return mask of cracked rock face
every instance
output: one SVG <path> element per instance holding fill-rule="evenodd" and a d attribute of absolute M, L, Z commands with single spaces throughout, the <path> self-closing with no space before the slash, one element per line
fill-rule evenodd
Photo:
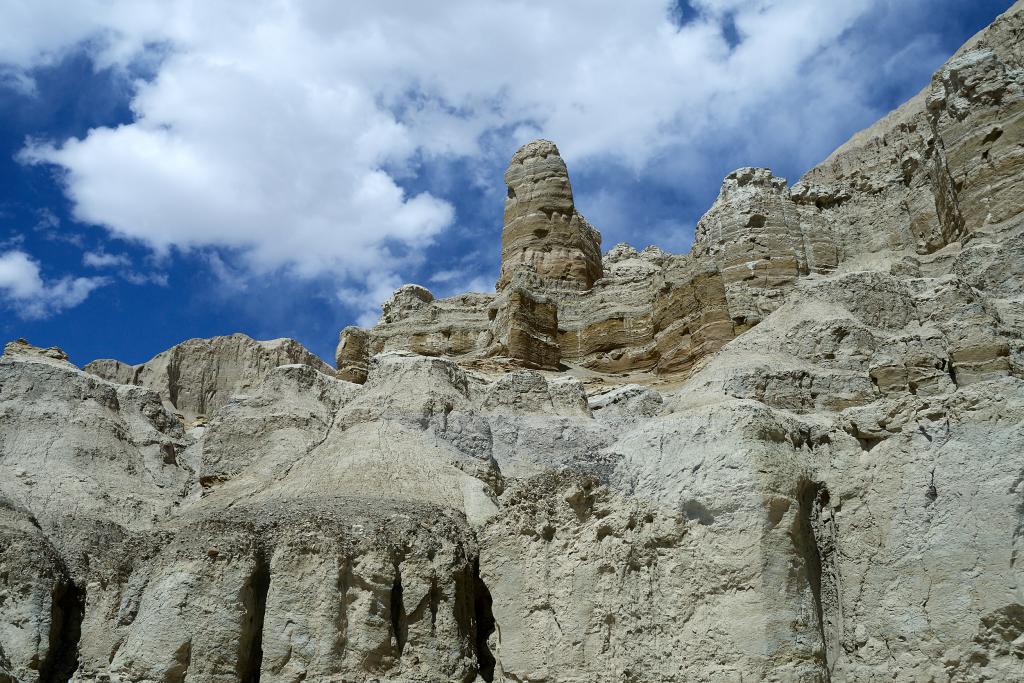
<path fill-rule="evenodd" d="M 396 291 L 373 330 L 342 330 L 334 371 L 290 339 L 259 343 L 241 335 L 185 342 L 141 366 L 98 360 L 80 371 L 60 351 L 12 341 L 0 359 L 0 683 L 103 682 L 132 683 L 606 681 L 1024 681 L 1024 269 L 1024 194 L 1021 161 L 1024 2 L 1019 2 L 942 66 L 925 92 L 851 140 L 792 187 L 766 169 L 736 170 L 699 225 L 694 250 L 684 256 L 619 244 L 598 260 L 573 204 L 565 167 L 551 143 L 533 142 L 518 153 L 507 180 L 518 196 L 507 207 L 501 291 L 439 299 L 415 284 Z"/>

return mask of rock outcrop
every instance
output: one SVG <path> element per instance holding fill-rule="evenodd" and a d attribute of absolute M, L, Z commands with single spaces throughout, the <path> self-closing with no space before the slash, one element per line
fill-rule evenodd
<path fill-rule="evenodd" d="M 367 331 L 355 326 L 348 326 L 341 331 L 335 357 L 337 378 L 362 385 L 367 380 L 369 358 L 368 337 Z"/>
<path fill-rule="evenodd" d="M 436 299 L 425 288 L 407 284 L 386 303 L 378 326 L 342 330 L 334 371 L 293 341 L 256 342 L 240 335 L 185 342 L 139 367 L 99 360 L 79 371 L 60 350 L 12 342 L 0 360 L 0 682 L 165 682 L 441 681 L 1024 681 L 1024 598 L 1021 594 L 1024 498 L 1024 146 L 1024 0 L 953 56 L 921 95 L 853 139 L 792 187 L 765 168 L 730 173 L 686 256 L 617 245 L 595 263 L 596 239 L 575 212 L 564 164 L 551 143 L 530 143 L 506 175 L 510 189 L 499 292 Z"/>
<path fill-rule="evenodd" d="M 35 347 L 22 338 L 6 343 L 2 355 L 11 357 L 19 355 L 24 356 L 33 356 L 61 361 L 68 361 L 68 356 L 62 350 L 56 347 L 43 348 Z"/>
<path fill-rule="evenodd" d="M 964 46 L 935 76 L 930 86 L 906 104 L 854 138 L 792 186 L 766 169 L 741 168 L 725 178 L 718 199 L 698 224 L 691 253 L 669 255 L 653 247 L 640 252 L 621 244 L 595 262 L 601 240 L 576 211 L 565 165 L 553 143 L 539 139 L 522 147 L 513 157 L 505 176 L 509 188 L 502 239 L 502 269 L 497 291 L 514 288 L 521 294 L 503 298 L 482 294 L 429 302 L 401 317 L 386 316 L 369 332 L 368 356 L 387 348 L 473 359 L 496 357 L 531 367 L 555 369 L 563 362 L 602 372 L 653 372 L 661 376 L 683 373 L 776 310 L 800 278 L 848 270 L 914 267 L 922 257 L 997 229 L 1019 215 L 1020 178 L 1024 173 L 1021 149 L 1021 51 L 1013 12 Z M 556 354 L 546 333 L 527 335 L 521 344 L 507 345 L 513 313 L 503 309 L 525 298 L 553 304 L 558 326 Z"/>
<path fill-rule="evenodd" d="M 524 264 L 553 285 L 578 290 L 587 290 L 602 276 L 601 236 L 576 210 L 566 166 L 554 144 L 546 140 L 536 140 L 523 146 L 514 154 L 504 175 L 507 190 L 501 239 L 502 249 L 502 267 L 497 286 L 499 292 L 511 281 L 517 268 Z"/>
<path fill-rule="evenodd" d="M 201 415 L 209 415 L 225 404 L 232 395 L 245 393 L 260 383 L 272 369 L 281 365 L 299 363 L 311 365 L 324 372 L 333 373 L 329 366 L 294 340 L 288 339 L 255 341 L 242 333 L 208 339 L 191 339 L 175 346 L 143 364 L 132 366 L 114 360 L 102 359 L 91 362 L 83 368 L 87 372 L 114 382 L 143 386 L 157 391 L 166 405 L 190 421 Z"/>

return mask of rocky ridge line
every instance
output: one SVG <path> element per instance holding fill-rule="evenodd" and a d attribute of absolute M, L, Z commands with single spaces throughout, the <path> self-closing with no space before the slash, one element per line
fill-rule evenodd
<path fill-rule="evenodd" d="M 550 142 L 527 145 L 510 175 L 499 290 L 439 300 L 414 284 L 395 292 L 374 329 L 342 331 L 337 374 L 294 342 L 256 342 L 240 335 L 186 342 L 136 369 L 107 361 L 78 370 L 61 351 L 14 342 L 0 359 L 0 681 L 224 683 L 514 681 L 1024 681 L 1024 605 L 1020 585 L 1024 530 L 1024 144 L 1024 2 L 1019 2 L 944 64 L 924 93 L 852 140 L 791 187 L 765 169 L 741 169 L 727 177 L 687 256 L 619 245 L 595 262 L 598 238 L 576 212 L 564 165 Z"/>

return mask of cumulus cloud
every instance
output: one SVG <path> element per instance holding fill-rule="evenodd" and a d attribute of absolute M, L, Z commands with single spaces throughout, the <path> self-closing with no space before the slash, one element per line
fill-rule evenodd
<path fill-rule="evenodd" d="M 408 191 L 425 165 L 442 158 L 506 159 L 515 145 L 540 134 L 556 140 L 573 169 L 615 163 L 631 173 L 689 183 L 718 145 L 755 148 L 789 158 L 865 115 L 864 95 L 872 77 L 858 46 L 849 44 L 849 29 L 879 5 L 880 0 L 823 3 L 818 0 L 637 0 L 626 6 L 616 0 L 402 3 L 340 3 L 333 0 L 184 0 L 172 3 L 155 0 L 12 0 L 0 53 L 9 80 L 25 89 L 33 67 L 55 61 L 72 49 L 88 49 L 98 64 L 130 73 L 139 60 L 156 60 L 152 78 L 136 82 L 131 105 L 135 121 L 115 128 L 96 128 L 80 139 L 31 141 L 20 155 L 23 162 L 58 166 L 76 217 L 158 251 L 219 249 L 245 275 L 283 272 L 300 277 L 336 276 L 341 293 L 358 306 L 394 284 L 424 249 L 455 223 L 454 197 Z M 587 213 L 600 228 L 602 211 L 623 213 L 624 205 L 610 202 Z"/>
<path fill-rule="evenodd" d="M 66 277 L 45 282 L 41 274 L 39 264 L 23 251 L 11 250 L 0 254 L 0 307 L 12 310 L 20 317 L 27 319 L 43 318 L 82 303 L 92 291 L 108 282 L 104 277 Z"/>

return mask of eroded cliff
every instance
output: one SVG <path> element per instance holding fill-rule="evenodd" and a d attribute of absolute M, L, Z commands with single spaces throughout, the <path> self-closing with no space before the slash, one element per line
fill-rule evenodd
<path fill-rule="evenodd" d="M 335 372 L 292 341 L 257 342 L 240 335 L 185 342 L 139 367 L 101 360 L 79 370 L 60 351 L 12 342 L 0 362 L 0 681 L 282 681 L 1024 681 L 1024 180 L 1024 2 L 1019 2 L 945 64 L 919 96 L 854 138 L 793 186 L 764 168 L 730 173 L 685 256 L 619 245 L 600 256 L 600 235 L 577 213 L 565 164 L 551 142 L 530 142 L 510 163 L 498 291 L 437 300 L 422 286 L 405 285 L 385 305 L 375 328 L 342 330 Z"/>

